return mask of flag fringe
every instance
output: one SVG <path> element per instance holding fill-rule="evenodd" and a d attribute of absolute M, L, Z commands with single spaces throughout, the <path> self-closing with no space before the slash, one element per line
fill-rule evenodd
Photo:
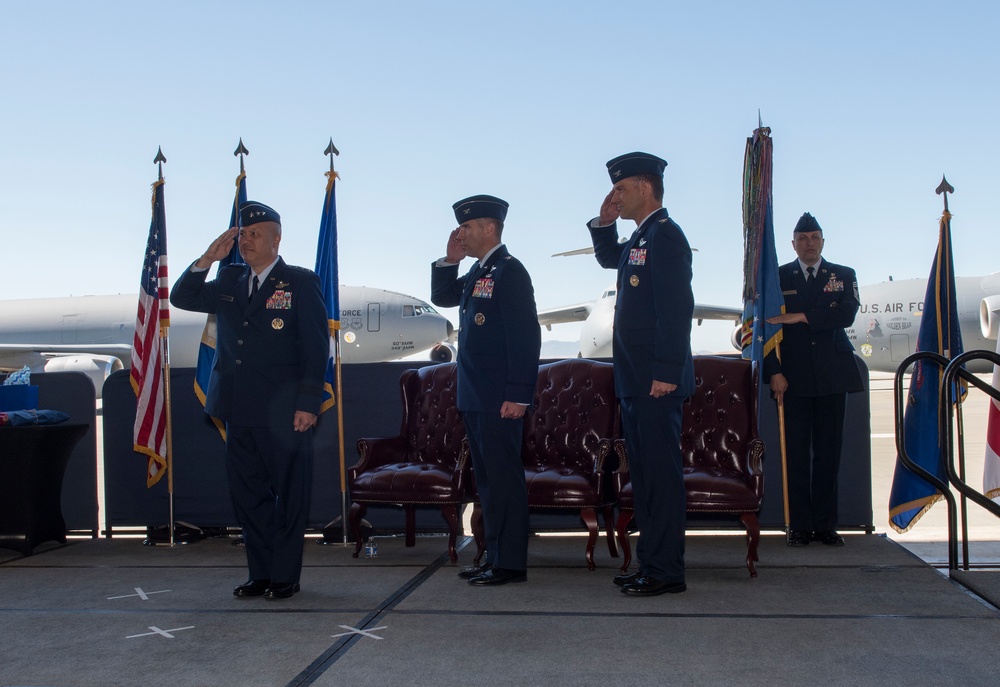
<path fill-rule="evenodd" d="M 912 529 L 921 518 L 926 513 L 930 510 L 932 506 L 944 497 L 938 492 L 933 495 L 903 504 L 894 508 L 889 511 L 889 525 L 899 534 L 905 533 Z M 901 528 L 893 522 L 892 518 L 902 513 L 912 510 L 917 507 L 920 507 L 919 512 L 915 514 L 905 528 Z"/>

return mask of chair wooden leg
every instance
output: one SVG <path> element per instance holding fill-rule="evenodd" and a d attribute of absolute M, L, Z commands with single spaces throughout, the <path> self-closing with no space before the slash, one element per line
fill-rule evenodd
<path fill-rule="evenodd" d="M 602 511 L 603 516 L 606 528 L 606 534 L 608 542 L 609 551 L 612 558 L 618 558 L 618 550 L 615 541 L 615 536 L 613 518 L 613 510 L 611 506 L 606 506 Z"/>
<path fill-rule="evenodd" d="M 415 506 L 404 506 L 405 516 L 405 547 L 415 547 L 415 531 L 416 527 L 415 522 Z"/>
<path fill-rule="evenodd" d="M 588 538 L 586 552 L 586 557 L 588 569 L 592 571 L 596 570 L 596 565 L 594 561 L 594 550 L 596 542 L 598 530 L 598 523 L 595 509 L 586 508 L 588 509 L 582 509 L 580 515 L 587 527 L 588 531 Z"/>
<path fill-rule="evenodd" d="M 352 556 L 357 559 L 363 543 L 360 531 L 360 521 L 366 511 L 366 506 L 357 502 L 352 502 L 350 507 L 348 516 L 350 529 L 355 539 L 356 546 Z"/>
<path fill-rule="evenodd" d="M 480 502 L 475 502 L 473 506 L 473 510 L 470 523 L 474 539 L 477 546 L 476 555 L 473 562 L 475 566 L 479 566 L 482 560 L 485 550 L 485 539 L 483 523 L 483 516 Z"/>
<path fill-rule="evenodd" d="M 623 560 L 620 570 L 623 574 L 627 571 L 631 562 L 631 551 L 630 542 L 628 536 L 628 526 L 633 517 L 633 511 L 629 510 L 620 510 L 615 526 L 620 546 L 622 550 Z"/>
<path fill-rule="evenodd" d="M 758 574 L 754 563 L 759 560 L 757 551 L 760 535 L 760 530 L 758 520 L 756 514 L 752 512 L 740 513 L 740 518 L 747 530 L 748 547 L 747 556 L 747 566 L 752 578 L 756 578 Z"/>
<path fill-rule="evenodd" d="M 444 504 L 441 509 L 442 514 L 449 526 L 449 537 L 448 552 L 449 558 L 452 563 L 457 563 L 456 541 L 459 527 L 458 508 L 456 504 Z"/>

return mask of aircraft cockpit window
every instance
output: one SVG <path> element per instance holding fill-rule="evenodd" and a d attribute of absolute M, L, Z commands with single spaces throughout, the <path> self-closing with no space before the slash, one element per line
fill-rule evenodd
<path fill-rule="evenodd" d="M 425 305 L 403 305 L 402 317 L 411 317 L 420 316 L 426 314 L 432 314 L 436 312 L 431 306 Z"/>
<path fill-rule="evenodd" d="M 612 289 L 607 291 L 603 294 L 602 298 L 607 298 L 614 297 L 616 294 L 616 290 Z"/>

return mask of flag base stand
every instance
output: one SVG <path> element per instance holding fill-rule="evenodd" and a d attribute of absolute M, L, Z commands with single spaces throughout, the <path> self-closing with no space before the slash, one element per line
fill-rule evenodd
<path fill-rule="evenodd" d="M 173 536 L 173 545 L 185 545 L 197 542 L 205 537 L 204 531 L 200 528 L 189 523 L 178 521 L 174 524 Z M 143 542 L 143 546 L 171 546 L 171 531 L 168 525 L 154 527 L 147 527 L 147 535 Z"/>
<path fill-rule="evenodd" d="M 322 545 L 344 545 L 343 536 L 342 517 L 338 516 L 323 527 L 322 532 L 323 536 L 317 540 L 317 544 Z M 363 541 L 369 539 L 375 529 L 368 520 L 362 519 L 359 527 L 361 536 Z M 347 541 L 353 543 L 352 534 L 348 528 L 347 533 Z"/>

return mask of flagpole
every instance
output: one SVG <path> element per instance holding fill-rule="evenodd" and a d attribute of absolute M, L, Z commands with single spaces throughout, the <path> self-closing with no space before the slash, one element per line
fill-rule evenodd
<path fill-rule="evenodd" d="M 163 324 L 161 319 L 159 341 L 161 352 L 162 372 L 164 383 L 164 406 L 166 422 L 165 428 L 166 434 L 166 469 L 168 485 L 168 513 L 169 543 L 171 547 L 176 546 L 175 529 L 174 493 L 172 439 L 171 391 L 169 353 L 169 324 Z M 162 171 L 162 165 L 167 161 L 162 152 L 163 148 L 159 147 L 154 162 L 158 167 L 158 183 L 164 183 Z"/>
<path fill-rule="evenodd" d="M 330 332 L 334 345 L 334 354 L 336 392 L 335 403 L 337 409 L 338 431 L 339 470 L 342 512 L 341 516 L 342 534 L 342 544 L 346 546 L 348 542 L 347 532 L 346 473 L 346 465 L 344 431 L 341 346 L 339 332 L 341 326 L 339 312 L 335 312 L 333 320 L 329 320 Z M 329 174 L 331 183 L 335 183 L 336 175 L 334 164 L 334 157 L 340 154 L 334 145 L 331 137 L 328 147 L 324 150 L 324 155 L 330 155 L 330 165 Z M 335 287 L 339 290 L 339 280 Z"/>

